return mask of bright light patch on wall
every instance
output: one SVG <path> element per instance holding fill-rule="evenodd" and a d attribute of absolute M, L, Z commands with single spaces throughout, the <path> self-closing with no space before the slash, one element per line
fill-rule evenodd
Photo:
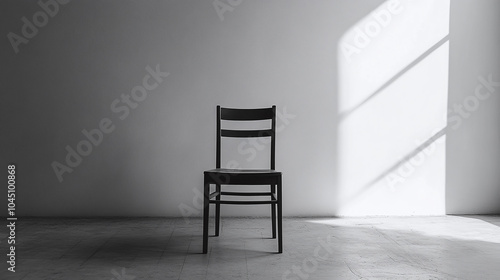
<path fill-rule="evenodd" d="M 449 1 L 420 0 L 416 1 L 401 1 L 387 1 L 347 31 L 339 43 L 339 204 L 337 215 L 440 215 L 445 213 L 445 137 L 448 87 L 449 25 Z"/>

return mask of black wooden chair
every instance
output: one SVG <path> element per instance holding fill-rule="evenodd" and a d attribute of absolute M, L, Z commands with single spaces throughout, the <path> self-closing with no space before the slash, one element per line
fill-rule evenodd
<path fill-rule="evenodd" d="M 244 205 L 265 204 L 270 204 L 271 208 L 272 224 L 272 237 L 276 239 L 276 225 L 278 233 L 278 252 L 282 254 L 282 181 L 281 172 L 275 171 L 275 145 L 276 123 L 276 105 L 270 108 L 250 109 L 244 109 L 222 108 L 217 105 L 217 126 L 216 149 L 216 169 L 209 170 L 204 172 L 204 199 L 203 222 L 203 253 L 206 254 L 208 250 L 209 204 L 216 204 L 215 221 L 215 236 L 219 236 L 220 220 L 220 204 L 240 204 Z M 270 169 L 227 169 L 221 168 L 221 137 L 234 137 L 238 138 L 261 137 L 271 137 Z M 260 130 L 237 130 L 221 129 L 221 120 L 234 121 L 248 121 L 271 120 L 271 128 Z M 222 185 L 242 185 L 270 185 L 270 192 L 258 192 L 254 191 L 246 192 L 222 191 Z M 269 197 L 269 199 L 259 200 L 223 200 L 222 196 L 262 196 Z M 211 192 L 210 185 L 215 185 L 215 191 Z"/>

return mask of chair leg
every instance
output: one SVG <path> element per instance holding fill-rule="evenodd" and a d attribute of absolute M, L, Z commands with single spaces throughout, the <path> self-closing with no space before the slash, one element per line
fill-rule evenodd
<path fill-rule="evenodd" d="M 219 236 L 220 222 L 220 205 L 218 202 L 216 205 L 216 209 L 215 226 L 215 236 Z M 221 191 L 221 186 L 222 185 L 218 184 L 216 186 L 216 192 L 217 192 L 220 194 L 216 196 L 216 200 L 220 201 L 221 197 L 220 193 Z"/>
<path fill-rule="evenodd" d="M 278 252 L 281 253 L 283 252 L 283 243 L 282 224 L 282 182 L 281 175 L 278 180 L 277 191 L 277 197 L 278 203 L 277 201 L 278 213 Z"/>
<path fill-rule="evenodd" d="M 206 254 L 208 250 L 208 238 L 209 218 L 209 198 L 210 184 L 204 182 L 204 198 L 203 219 L 203 254 Z"/>
<path fill-rule="evenodd" d="M 277 205 L 275 204 L 271 204 L 271 209 L 272 227 L 272 237 L 273 239 L 276 238 L 276 209 Z M 270 186 L 270 190 L 272 194 L 270 195 L 271 199 L 274 199 L 275 189 L 275 185 L 274 184 Z"/>

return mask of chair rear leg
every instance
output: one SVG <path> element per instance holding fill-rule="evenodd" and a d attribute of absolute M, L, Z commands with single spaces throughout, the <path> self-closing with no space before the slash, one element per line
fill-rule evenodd
<path fill-rule="evenodd" d="M 273 239 L 276 238 L 276 210 L 277 204 L 271 204 L 271 209 L 272 227 L 272 237 Z M 275 189 L 275 185 L 273 184 L 274 185 L 270 185 L 270 190 L 272 194 L 270 195 L 271 199 L 274 199 Z"/>
<path fill-rule="evenodd" d="M 220 222 L 220 205 L 218 202 L 216 205 L 216 209 L 215 226 L 215 236 L 219 236 Z M 222 185 L 218 184 L 216 186 L 216 192 L 217 192 L 220 194 L 216 196 L 216 200 L 220 201 L 221 197 L 220 193 L 221 191 L 221 186 Z"/>
<path fill-rule="evenodd" d="M 206 254 L 208 250 L 208 242 L 209 214 L 209 194 L 210 186 L 205 180 L 204 185 L 204 197 L 203 218 L 203 254 Z"/>
<path fill-rule="evenodd" d="M 278 203 L 277 201 L 278 215 L 278 252 L 281 253 L 283 252 L 283 243 L 282 224 L 282 180 L 280 175 L 278 182 L 277 189 L 277 197 Z"/>

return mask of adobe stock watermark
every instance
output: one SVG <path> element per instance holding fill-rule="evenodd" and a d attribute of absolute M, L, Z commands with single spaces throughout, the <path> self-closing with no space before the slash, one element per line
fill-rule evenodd
<path fill-rule="evenodd" d="M 237 148 L 240 155 L 248 155 L 247 162 L 253 161 L 256 157 L 258 152 L 263 150 L 266 147 L 265 144 L 269 144 L 271 140 L 269 137 L 261 137 L 257 138 L 251 138 L 240 143 Z M 287 112 L 287 107 L 285 106 L 281 112 L 279 111 L 276 112 L 277 122 L 280 122 L 280 124 L 276 126 L 276 132 L 277 134 L 284 130 L 286 126 L 290 125 L 290 120 L 295 119 L 296 115 L 291 114 Z M 228 168 L 238 168 L 239 163 L 233 160 L 228 162 Z"/>
<path fill-rule="evenodd" d="M 464 122 L 464 119 L 469 119 L 479 108 L 481 103 L 490 98 L 497 90 L 500 85 L 500 78 L 499 76 L 495 82 L 493 79 L 493 74 L 489 74 L 486 78 L 482 76 L 478 76 L 478 82 L 473 93 L 464 98 L 460 104 L 453 104 L 453 106 L 448 109 L 447 121 L 448 125 L 446 129 L 450 128 L 454 130 L 458 130 Z M 416 170 L 420 166 L 424 163 L 426 159 L 430 157 L 436 150 L 437 145 L 442 144 L 446 141 L 440 137 L 407 161 L 399 166 L 396 170 L 385 176 L 385 179 L 387 184 L 391 190 L 395 191 L 397 185 L 405 182 Z M 421 146 L 424 141 L 416 141 L 417 146 Z M 432 132 L 440 131 L 437 129 Z"/>
<path fill-rule="evenodd" d="M 327 262 L 330 258 L 330 256 L 334 253 L 336 248 L 333 244 L 332 240 L 332 236 L 327 236 L 325 240 L 318 238 L 317 240 L 319 244 L 315 248 L 313 252 L 312 256 L 307 257 L 302 261 L 301 265 L 294 265 L 289 269 L 282 273 L 282 280 L 303 279 L 309 279 L 310 276 L 317 271 L 320 261 Z"/>
<path fill-rule="evenodd" d="M 59 182 L 63 182 L 63 174 L 70 173 L 83 162 L 84 157 L 89 156 L 92 152 L 94 148 L 99 146 L 104 139 L 105 135 L 114 131 L 116 127 L 111 118 L 105 117 L 98 122 L 97 127 L 89 130 L 85 129 L 81 130 L 83 139 L 78 142 L 74 147 L 66 145 L 65 149 L 67 152 L 65 159 L 64 164 L 54 160 L 51 165 Z M 111 102 L 110 107 L 111 112 L 121 121 L 125 120 L 130 115 L 131 110 L 135 109 L 143 102 L 144 102 L 151 92 L 157 88 L 170 73 L 160 71 L 160 65 L 156 65 L 155 69 L 148 65 L 145 69 L 146 73 L 142 80 L 141 84 L 136 86 L 131 89 L 130 94 L 121 94 L 120 98 L 115 99 Z"/>
<path fill-rule="evenodd" d="M 214 0 L 212 4 L 215 9 L 220 21 L 224 21 L 224 13 L 229 12 L 227 11 L 231 12 L 244 1 L 242 0 Z"/>
<path fill-rule="evenodd" d="M 60 10 L 60 5 L 64 5 L 70 2 L 72 0 L 39 0 L 37 3 L 41 9 L 32 15 L 31 20 L 26 17 L 21 17 L 22 24 L 20 35 L 13 32 L 8 32 L 7 37 L 16 55 L 19 51 L 19 45 L 28 43 L 30 39 L 34 38 L 38 33 L 40 28 L 42 28 L 48 24 L 50 18 L 52 18 L 56 16 Z"/>
<path fill-rule="evenodd" d="M 249 155 L 246 159 L 249 163 L 256 158 L 257 154 L 265 148 L 265 144 L 270 143 L 270 139 L 267 137 L 260 137 L 258 138 L 252 138 L 242 141 L 238 146 L 238 153 L 241 155 Z M 190 217 L 201 215 L 203 208 L 203 200 L 204 194 L 196 187 L 192 189 L 194 194 L 191 205 L 180 203 L 178 208 L 186 224 L 190 224 Z M 285 105 L 282 110 L 276 112 L 277 120 L 279 123 L 276 127 L 276 132 L 277 134 L 285 130 L 285 128 L 291 124 L 291 120 L 295 119 L 296 115 L 287 112 L 287 108 Z M 233 159 L 226 163 L 224 168 L 231 169 L 237 169 L 241 167 L 241 163 Z M 229 178 L 222 176 L 218 178 L 213 178 L 221 184 L 225 184 Z"/>
<path fill-rule="evenodd" d="M 112 277 L 111 280 L 133 280 L 137 277 L 131 275 L 127 275 L 126 272 L 126 270 L 123 266 L 121 269 L 121 273 L 118 272 L 114 269 L 111 270 L 111 274 L 113 275 L 113 279 Z"/>
<path fill-rule="evenodd" d="M 396 185 L 403 183 L 414 173 L 419 166 L 423 165 L 426 160 L 436 152 L 437 146 L 445 142 L 444 138 L 439 137 L 429 145 L 421 150 L 415 155 L 407 160 L 396 169 L 396 170 L 385 176 L 385 179 L 389 187 L 392 191 L 396 191 Z M 415 140 L 416 147 L 419 147 L 426 142 L 418 139 L 416 142 Z M 431 135 L 431 137 L 440 131 L 440 129 L 435 129 Z"/>
<path fill-rule="evenodd" d="M 373 39 L 381 34 L 384 28 L 390 25 L 394 16 L 399 15 L 404 9 L 399 0 L 391 0 L 385 3 L 384 9 L 378 9 L 370 14 L 369 20 L 361 27 L 357 26 L 354 30 L 355 34 L 351 42 L 343 42 L 341 45 L 341 51 L 348 62 L 352 62 L 352 56 L 361 53 L 361 50 L 369 46 Z"/>

